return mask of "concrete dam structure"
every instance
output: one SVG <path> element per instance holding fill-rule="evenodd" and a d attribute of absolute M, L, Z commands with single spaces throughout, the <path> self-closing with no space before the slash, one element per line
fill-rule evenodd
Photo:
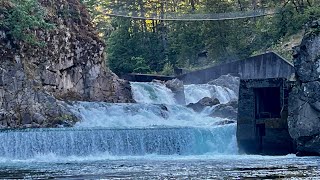
<path fill-rule="evenodd" d="M 121 78 L 127 80 L 131 82 L 152 82 L 154 80 L 167 81 L 176 78 L 175 76 L 168 76 L 160 75 L 146 74 L 132 73 L 128 73 L 130 74 L 125 74 L 121 76 Z"/>
<path fill-rule="evenodd" d="M 183 74 L 177 77 L 177 78 L 181 80 L 186 84 L 202 84 L 218 78 L 222 75 L 232 74 L 233 75 L 238 76 L 242 79 L 256 79 L 279 78 L 284 78 L 289 79 L 293 75 L 295 71 L 293 65 L 289 62 L 277 54 L 273 52 L 269 52 L 267 53 L 250 57 L 246 59 L 214 66 L 209 68 L 191 72 L 189 73 Z"/>
<path fill-rule="evenodd" d="M 290 79 L 293 75 L 295 71 L 293 65 L 285 59 L 273 52 L 269 52 L 267 53 L 250 57 L 246 59 L 236 61 L 222 64 L 214 66 L 204 69 L 185 73 L 174 76 L 167 76 L 148 74 L 129 73 L 120 77 L 126 80 L 134 82 L 150 82 L 153 80 L 158 80 L 165 81 L 177 78 L 182 81 L 186 84 L 204 84 L 208 82 L 218 78 L 223 75 L 231 74 L 231 75 L 240 77 L 242 79 L 256 79 L 277 78 L 281 77 L 282 78 Z"/>
<path fill-rule="evenodd" d="M 242 80 L 240 81 L 237 124 L 237 139 L 240 153 L 253 154 L 283 155 L 295 152 L 293 140 L 290 136 L 288 130 L 288 125 L 287 121 L 288 117 L 288 97 L 292 87 L 292 82 L 287 81 L 285 78 L 273 78 L 269 79 L 258 79 Z"/>

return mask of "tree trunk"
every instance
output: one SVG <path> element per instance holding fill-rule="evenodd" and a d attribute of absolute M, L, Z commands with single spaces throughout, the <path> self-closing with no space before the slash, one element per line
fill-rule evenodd
<path fill-rule="evenodd" d="M 239 6 L 241 12 L 242 10 L 243 12 L 243 6 L 241 2 L 241 0 L 238 0 L 237 2 Z"/>
<path fill-rule="evenodd" d="M 195 0 L 190 0 L 191 10 L 193 13 L 195 10 Z"/>
<path fill-rule="evenodd" d="M 167 37 L 165 23 L 164 21 L 160 20 L 160 30 L 162 42 L 164 51 L 167 52 Z M 164 9 L 164 4 L 162 0 L 160 3 L 160 16 L 162 20 L 164 17 L 165 10 Z"/>
<path fill-rule="evenodd" d="M 141 17 L 145 17 L 145 11 L 144 4 L 143 0 L 138 0 L 139 7 L 140 9 L 140 13 Z M 142 28 L 143 32 L 147 32 L 147 29 L 146 20 L 141 20 L 142 22 Z"/>
<path fill-rule="evenodd" d="M 257 4 L 256 0 L 252 0 L 252 4 L 253 10 L 256 10 L 257 6 Z"/>

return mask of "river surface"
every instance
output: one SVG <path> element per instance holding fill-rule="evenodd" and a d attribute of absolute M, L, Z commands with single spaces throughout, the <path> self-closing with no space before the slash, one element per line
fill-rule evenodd
<path fill-rule="evenodd" d="M 255 179 L 259 178 L 276 179 L 320 179 L 320 159 L 315 157 L 296 157 L 292 155 L 274 157 L 268 156 L 231 155 L 218 155 L 214 156 L 210 155 L 196 156 L 162 156 L 150 155 L 142 157 L 105 157 L 106 159 L 99 157 L 87 157 L 83 158 L 75 157 L 69 159 L 49 157 L 39 157 L 36 159 L 26 161 L 6 162 L 0 163 L 0 178 L 4 179 L 17 178 L 37 179 L 52 178 L 83 179 Z"/>

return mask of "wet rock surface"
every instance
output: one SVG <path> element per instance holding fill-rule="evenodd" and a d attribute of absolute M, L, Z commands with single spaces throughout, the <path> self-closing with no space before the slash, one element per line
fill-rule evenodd
<path fill-rule="evenodd" d="M 221 102 L 216 98 L 205 97 L 200 100 L 196 103 L 191 103 L 186 106 L 198 112 L 204 111 L 203 110 L 207 107 L 209 107 L 216 106 L 209 111 L 212 111 L 208 114 L 212 117 L 228 118 L 231 121 L 225 123 L 227 124 L 231 122 L 235 122 L 237 118 L 238 108 L 238 98 L 240 82 L 240 78 L 229 74 L 227 75 L 223 75 L 216 79 L 209 82 L 208 84 L 229 89 L 235 93 L 236 97 L 236 98 L 226 103 Z M 214 92 L 218 94 L 220 92 Z"/>
<path fill-rule="evenodd" d="M 240 78 L 238 77 L 233 76 L 229 74 L 227 75 L 223 75 L 221 76 L 217 79 L 210 81 L 208 84 L 220 86 L 228 88 L 234 91 L 237 96 L 239 94 Z"/>
<path fill-rule="evenodd" d="M 174 94 L 175 99 L 178 104 L 184 105 L 186 104 L 184 90 L 184 85 L 182 81 L 178 79 L 175 79 L 171 80 L 165 82 L 166 87 L 170 89 Z"/>
<path fill-rule="evenodd" d="M 48 30 L 37 30 L 35 33 L 38 39 L 46 44 L 44 47 L 37 47 L 12 39 L 6 30 L 0 28 L 0 57 L 1 61 L 0 68 L 0 127 L 4 128 L 29 127 L 43 127 L 72 126 L 76 120 L 67 109 L 62 101 L 67 100 L 101 101 L 112 102 L 132 102 L 131 89 L 129 83 L 120 79 L 108 69 L 106 67 L 104 51 L 105 47 L 104 43 L 100 40 L 95 31 L 90 23 L 90 19 L 88 14 L 81 3 L 77 0 L 59 0 L 55 1 L 39 0 L 39 1 L 47 13 L 46 20 L 55 25 L 55 28 Z M 73 13 L 73 15 L 62 14 L 60 9 L 65 9 L 67 13 Z"/>
<path fill-rule="evenodd" d="M 187 107 L 192 109 L 197 112 L 201 112 L 205 107 L 211 107 L 215 105 L 220 104 L 219 100 L 216 98 L 205 97 L 203 98 L 196 103 L 191 103 L 187 105 Z"/>
<path fill-rule="evenodd" d="M 289 114 L 288 123 L 290 135 L 296 140 L 298 153 L 303 155 L 314 154 L 320 155 L 320 137 L 319 139 L 320 131 L 320 24 L 313 22 L 310 29 L 308 29 L 305 36 L 300 45 L 294 49 L 294 66 L 295 64 L 297 83 L 290 94 L 289 101 Z"/>
<path fill-rule="evenodd" d="M 215 117 L 226 118 L 230 120 L 230 122 L 235 122 L 237 118 L 238 108 L 238 101 L 230 101 L 229 103 L 225 104 L 220 104 L 215 107 L 210 114 L 210 116 Z"/>

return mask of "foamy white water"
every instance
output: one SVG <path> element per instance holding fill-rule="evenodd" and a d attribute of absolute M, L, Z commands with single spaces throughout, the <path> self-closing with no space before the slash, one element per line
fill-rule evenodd
<path fill-rule="evenodd" d="M 226 119 L 209 117 L 206 113 L 197 113 L 190 109 L 184 106 L 178 105 L 168 105 L 146 104 L 141 103 L 135 104 L 119 104 L 99 102 L 76 102 L 69 108 L 82 120 L 76 124 L 76 127 L 94 127 L 117 128 L 145 128 L 152 127 L 150 128 L 161 127 L 212 127 L 218 124 Z"/>
<path fill-rule="evenodd" d="M 236 154 L 235 125 L 230 125 L 226 126 L 218 126 L 211 128 L 180 128 L 126 129 L 104 129 L 88 128 L 82 129 L 78 128 L 74 129 L 70 128 L 64 129 L 39 129 L 15 131 L 9 131 L 0 133 L 0 149 L 2 158 L 17 159 L 29 159 L 41 155 L 53 154 L 55 156 L 67 157 L 78 156 L 97 156 L 103 153 L 112 156 L 141 156 L 149 154 L 166 155 L 199 155 L 207 153 L 218 154 Z"/>
<path fill-rule="evenodd" d="M 225 119 L 210 117 L 205 112 L 201 113 L 197 113 L 187 107 L 175 104 L 173 93 L 162 84 L 158 83 L 133 83 L 134 99 L 141 103 L 122 103 L 122 104 L 98 102 L 74 102 L 68 105 L 70 109 L 81 121 L 76 124 L 74 128 L 56 129 L 38 129 L 22 130 L 4 131 L 0 133 L 0 159 L 22 160 L 31 159 L 37 159 L 37 157 L 63 157 L 67 158 L 76 157 L 98 157 L 102 154 L 112 157 L 140 156 L 157 155 L 192 156 L 210 154 L 237 154 L 236 129 L 236 124 L 220 125 Z"/>
<path fill-rule="evenodd" d="M 156 82 L 150 82 L 146 83 L 142 82 L 131 82 L 131 85 L 133 96 L 136 102 L 141 103 L 163 104 L 176 104 L 174 97 L 174 95 L 170 89 L 169 89 L 164 85 L 160 83 Z"/>
<path fill-rule="evenodd" d="M 156 82 L 131 82 L 131 85 L 133 96 L 136 102 L 140 103 L 157 104 L 176 104 L 174 97 L 174 95 L 170 89 L 169 89 L 163 84 Z M 237 100 L 237 96 L 234 91 L 228 88 L 215 85 L 207 84 L 192 84 L 188 85 L 184 85 L 185 100 L 187 104 L 191 103 L 195 103 L 205 97 L 209 97 L 216 98 L 222 103 L 227 103 L 232 100 Z"/>
<path fill-rule="evenodd" d="M 202 98 L 207 97 L 217 98 L 220 102 L 221 103 L 226 103 L 232 100 L 236 100 L 237 98 L 237 96 L 234 91 L 233 91 L 228 88 L 214 85 L 206 84 L 192 84 L 190 85 L 186 85 L 185 84 L 184 89 L 186 104 L 193 103 L 195 103 L 202 99 Z"/>

